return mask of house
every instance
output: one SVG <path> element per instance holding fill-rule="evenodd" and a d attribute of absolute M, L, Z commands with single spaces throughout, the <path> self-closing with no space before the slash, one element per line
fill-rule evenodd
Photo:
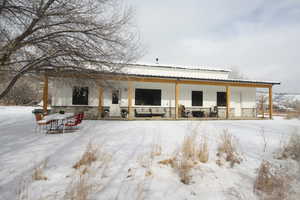
<path fill-rule="evenodd" d="M 107 73 L 99 72 L 87 77 L 71 76 L 66 72 L 59 76 L 51 73 L 51 70 L 45 74 L 44 101 L 44 109 L 47 109 L 48 87 L 48 78 L 52 86 L 52 111 L 57 112 L 61 110 L 68 112 L 75 112 L 84 111 L 87 117 L 91 119 L 109 118 L 140 119 L 253 119 L 257 118 L 256 99 L 256 88 L 264 88 L 268 90 L 270 96 L 272 96 L 272 87 L 281 83 L 276 82 L 247 80 L 229 79 L 230 70 L 202 68 L 181 66 L 126 64 L 121 68 L 119 72 L 111 73 Z M 269 115 L 272 119 L 272 98 L 269 98 Z"/>

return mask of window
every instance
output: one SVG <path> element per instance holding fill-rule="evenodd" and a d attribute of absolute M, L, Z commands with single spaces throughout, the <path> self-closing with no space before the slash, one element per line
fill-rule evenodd
<path fill-rule="evenodd" d="M 88 87 L 74 87 L 73 89 L 73 93 L 72 104 L 75 105 L 88 105 L 88 96 L 89 90 L 88 92 Z"/>
<path fill-rule="evenodd" d="M 192 91 L 192 106 L 203 106 L 203 92 L 201 91 Z"/>
<path fill-rule="evenodd" d="M 112 93 L 112 104 L 119 104 L 119 90 L 113 90 Z"/>
<path fill-rule="evenodd" d="M 226 106 L 226 92 L 217 92 L 217 106 Z"/>
<path fill-rule="evenodd" d="M 160 106 L 161 104 L 161 90 L 155 89 L 136 89 L 135 92 L 135 105 L 149 105 Z"/>

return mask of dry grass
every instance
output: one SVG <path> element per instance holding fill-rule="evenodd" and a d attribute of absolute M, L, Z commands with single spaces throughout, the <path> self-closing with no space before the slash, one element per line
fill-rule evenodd
<path fill-rule="evenodd" d="M 72 180 L 67 188 L 63 199 L 70 200 L 85 200 L 90 199 L 92 195 L 101 191 L 108 185 L 105 178 L 107 178 L 107 172 L 110 166 L 110 162 L 112 161 L 112 156 L 104 151 L 101 145 L 94 145 L 89 142 L 87 147 L 81 158 L 72 168 L 78 169 L 73 176 Z"/>
<path fill-rule="evenodd" d="M 89 199 L 90 193 L 91 193 L 93 189 L 93 185 L 89 183 L 88 182 L 88 176 L 87 176 L 80 174 L 78 178 L 78 179 L 73 180 L 69 186 L 68 186 L 65 194 L 64 199 L 69 200 L 85 200 Z"/>
<path fill-rule="evenodd" d="M 200 141 L 198 140 L 198 136 L 196 132 L 193 132 L 193 133 L 184 137 L 184 140 L 182 144 L 179 149 L 175 152 L 172 158 L 160 161 L 159 160 L 159 164 L 168 165 L 170 166 L 176 171 L 180 178 L 180 181 L 185 184 L 190 184 L 192 177 L 190 173 L 193 168 L 200 162 L 204 163 L 208 162 L 209 154 L 207 139 L 206 137 L 201 137 Z"/>
<path fill-rule="evenodd" d="M 207 140 L 207 137 L 203 136 L 200 142 L 198 153 L 198 157 L 199 161 L 203 163 L 207 163 L 209 159 L 209 152 Z"/>
<path fill-rule="evenodd" d="M 89 166 L 94 162 L 98 160 L 104 160 L 109 159 L 110 156 L 102 151 L 102 146 L 100 145 L 93 145 L 92 143 L 88 143 L 87 147 L 80 160 L 74 164 L 73 168 L 78 169 L 82 166 Z"/>
<path fill-rule="evenodd" d="M 282 171 L 284 170 L 276 169 L 270 162 L 266 161 L 263 161 L 260 166 L 258 172 L 254 185 L 254 192 L 259 195 L 261 199 L 268 200 L 282 200 L 287 199 L 289 190 L 289 179 L 287 175 Z"/>
<path fill-rule="evenodd" d="M 162 154 L 162 149 L 160 140 L 153 140 L 151 147 L 150 157 L 153 159 L 154 157 L 159 156 Z"/>
<path fill-rule="evenodd" d="M 238 153 L 237 146 L 238 142 L 236 138 L 226 130 L 224 130 L 223 134 L 220 135 L 220 142 L 218 146 L 217 152 L 217 156 L 220 158 L 215 162 L 220 166 L 221 166 L 225 164 L 224 161 L 230 162 L 230 166 L 233 167 L 234 167 L 235 164 L 240 164 L 242 160 L 240 154 Z"/>
<path fill-rule="evenodd" d="M 280 151 L 279 159 L 285 159 L 290 158 L 292 159 L 300 162 L 300 134 L 296 133 L 295 133 L 291 135 L 287 144 L 283 146 L 281 153 Z"/>
<path fill-rule="evenodd" d="M 298 119 L 296 118 L 300 119 L 300 112 L 288 112 L 286 116 L 286 119 Z"/>
<path fill-rule="evenodd" d="M 44 170 L 47 166 L 47 160 L 46 160 L 38 166 L 34 168 L 34 173 L 33 171 L 32 179 L 36 181 L 43 180 L 48 180 L 48 179 L 44 174 Z"/>

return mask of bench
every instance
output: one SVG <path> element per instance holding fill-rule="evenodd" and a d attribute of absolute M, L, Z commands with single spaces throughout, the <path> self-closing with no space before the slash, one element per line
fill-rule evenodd
<path fill-rule="evenodd" d="M 166 112 L 165 108 L 161 108 L 157 107 L 159 108 L 135 108 L 135 116 L 138 117 L 149 117 L 158 116 L 165 117 L 163 116 L 167 113 Z"/>
<path fill-rule="evenodd" d="M 138 117 L 152 117 L 152 114 L 150 109 L 148 108 L 136 108 L 135 111 L 135 116 Z"/>
<path fill-rule="evenodd" d="M 165 117 L 163 116 L 167 113 L 166 112 L 165 108 L 151 108 L 151 112 L 152 116 L 158 116 Z"/>

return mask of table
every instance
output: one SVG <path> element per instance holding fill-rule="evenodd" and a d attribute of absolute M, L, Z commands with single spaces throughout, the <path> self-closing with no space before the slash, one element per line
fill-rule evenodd
<path fill-rule="evenodd" d="M 63 130 L 64 128 L 65 121 L 73 117 L 74 117 L 74 113 L 66 113 L 62 114 L 56 113 L 55 114 L 51 114 L 44 117 L 43 120 L 39 120 L 38 123 L 40 125 L 45 125 L 46 127 L 47 133 L 51 131 L 56 131 Z"/>

